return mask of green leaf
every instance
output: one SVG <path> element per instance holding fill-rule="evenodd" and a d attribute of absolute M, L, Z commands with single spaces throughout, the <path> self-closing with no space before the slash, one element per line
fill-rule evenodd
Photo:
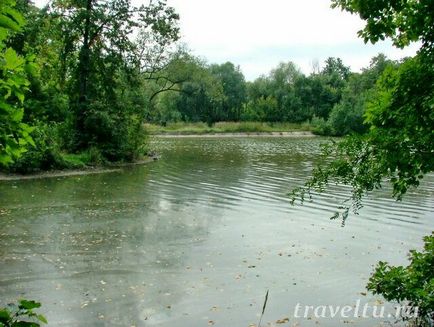
<path fill-rule="evenodd" d="M 2 112 L 8 114 L 13 110 L 13 107 L 10 105 L 4 102 L 1 102 L 0 100 L 0 113 Z"/>
<path fill-rule="evenodd" d="M 24 300 L 20 300 L 19 303 L 19 308 L 21 309 L 25 309 L 30 310 L 41 307 L 41 304 L 39 302 L 33 301 Z"/>
<path fill-rule="evenodd" d="M 0 15 L 0 27 L 1 27 L 15 31 L 19 31 L 20 30 L 20 26 L 17 22 L 10 18 L 6 16 L 2 15 Z"/>
<path fill-rule="evenodd" d="M 0 43 L 4 40 L 6 39 L 8 32 L 7 34 L 7 29 L 0 27 Z M 1 46 L 0 48 L 1 50 Z"/>
<path fill-rule="evenodd" d="M 16 51 L 11 48 L 7 48 L 4 54 L 4 59 L 6 62 L 4 69 L 11 70 L 15 70 L 19 67 L 23 65 L 24 65 L 25 61 L 23 58 L 17 55 Z"/>
<path fill-rule="evenodd" d="M 18 321 L 20 322 L 15 322 L 10 326 L 13 327 L 40 327 L 40 324 L 32 322 Z"/>
<path fill-rule="evenodd" d="M 48 323 L 48 322 L 45 316 L 44 316 L 40 314 L 41 315 L 38 315 L 36 316 L 38 320 L 46 324 Z"/>
<path fill-rule="evenodd" d="M 21 122 L 23 118 L 24 114 L 24 110 L 22 109 L 17 109 L 19 110 L 15 110 L 11 116 L 11 119 L 16 122 Z"/>
<path fill-rule="evenodd" d="M 4 309 L 0 309 L 0 323 L 7 323 L 11 318 L 10 312 L 8 310 Z M 1 157 L 0 159 L 1 161 Z"/>

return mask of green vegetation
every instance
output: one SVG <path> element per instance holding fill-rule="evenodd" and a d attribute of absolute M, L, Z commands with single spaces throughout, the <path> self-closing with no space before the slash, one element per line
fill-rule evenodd
<path fill-rule="evenodd" d="M 381 294 L 389 301 L 394 301 L 412 308 L 409 312 L 403 312 L 403 320 L 412 320 L 416 326 L 431 326 L 434 318 L 434 234 L 424 237 L 424 250 L 420 252 L 413 250 L 409 253 L 410 263 L 407 267 L 399 266 L 392 266 L 385 262 L 379 262 L 375 270 L 368 283 L 367 288 L 375 294 Z"/>
<path fill-rule="evenodd" d="M 327 58 L 323 67 L 306 76 L 292 61 L 279 64 L 275 69 L 252 82 L 246 82 L 240 68 L 232 63 L 208 64 L 177 44 L 179 37 L 178 14 L 162 0 L 138 7 L 132 6 L 129 0 L 52 0 L 44 9 L 38 9 L 28 0 L 2 0 L 0 4 L 0 166 L 3 170 L 25 173 L 41 170 L 85 167 L 112 162 L 135 161 L 147 152 L 145 125 L 151 133 L 178 133 L 183 134 L 280 132 L 298 130 L 311 130 L 321 135 L 350 136 L 324 147 L 324 155 L 331 160 L 328 165 L 315 168 L 311 179 L 303 187 L 293 191 L 293 201 L 299 196 L 302 200 L 314 190 L 324 191 L 329 182 L 352 186 L 352 192 L 342 211 L 333 216 L 345 222 L 351 209 L 356 213 L 362 206 L 362 199 L 368 192 L 381 188 L 386 179 L 393 187 L 393 197 L 400 200 L 410 188 L 418 186 L 423 176 L 434 170 L 434 9 L 432 0 L 409 1 L 375 0 L 332 0 L 332 6 L 360 15 L 367 25 L 358 34 L 368 43 L 390 38 L 396 46 L 402 48 L 415 41 L 420 42 L 421 48 L 415 57 L 396 62 L 378 54 L 361 73 L 354 73 L 338 58 Z M 419 307 L 425 324 L 432 317 L 433 297 L 433 236 L 425 238 L 425 253 L 412 252 L 410 265 L 406 268 L 380 263 L 370 281 L 368 288 L 390 300 L 407 300 Z M 32 312 L 41 304 L 22 300 L 17 306 L 0 310 L 0 323 L 4 326 L 39 326 L 35 323 L 18 321 L 22 316 L 46 322 L 44 317 Z"/>
<path fill-rule="evenodd" d="M 52 1 L 44 9 L 38 9 L 26 0 L 8 0 L 1 3 L 0 30 L 0 108 L 0 168 L 7 171 L 28 172 L 39 170 L 66 168 L 105 162 L 132 161 L 147 153 L 146 134 L 143 128 L 152 93 L 161 91 L 157 81 L 162 77 L 160 71 L 167 65 L 173 43 L 178 40 L 177 13 L 163 1 L 151 2 L 148 6 L 134 7 L 126 0 L 101 1 L 97 0 L 75 1 Z"/>
<path fill-rule="evenodd" d="M 386 64 L 378 60 L 379 66 L 383 68 L 374 88 L 367 91 L 364 122 L 369 129 L 363 134 L 355 134 L 325 148 L 324 154 L 335 159 L 327 167 L 317 167 L 314 171 L 312 179 L 307 182 L 305 186 L 293 191 L 293 201 L 299 194 L 302 200 L 313 188 L 322 191 L 329 182 L 348 184 L 352 186 L 351 202 L 340 216 L 345 220 L 351 207 L 356 211 L 362 206 L 361 200 L 367 192 L 380 188 L 384 180 L 389 180 L 393 187 L 393 197 L 400 200 L 409 188 L 418 186 L 424 175 L 434 170 L 434 139 L 433 135 L 434 117 L 434 55 L 431 25 L 421 29 L 414 29 L 420 33 L 415 36 L 413 30 L 406 31 L 411 34 L 411 40 L 421 40 L 422 47 L 415 58 L 409 58 L 399 65 Z M 429 10 L 428 7 L 411 4 L 397 8 L 393 5 L 387 3 L 377 4 L 366 8 L 357 1 L 334 1 L 334 5 L 352 12 L 359 12 L 363 17 L 371 17 L 375 21 L 383 19 L 392 22 L 396 19 L 396 29 L 401 23 L 397 17 L 410 14 L 415 10 Z M 370 18 L 366 18 L 369 25 L 360 33 L 373 42 L 389 35 L 397 45 L 405 45 L 404 39 L 405 31 L 397 35 L 395 29 L 374 28 L 369 24 L 375 24 Z M 412 13 L 419 17 L 420 12 Z M 426 24 L 423 19 L 419 24 Z M 393 8 L 390 12 L 384 9 Z M 352 100 L 349 92 L 348 100 Z M 377 67 L 373 72 L 379 72 Z"/>
<path fill-rule="evenodd" d="M 146 124 L 145 127 L 150 134 L 197 134 L 220 133 L 264 133 L 281 132 L 304 131 L 312 131 L 312 126 L 308 123 L 297 124 L 295 123 L 276 123 L 254 122 L 217 122 L 210 127 L 208 124 L 201 122 L 192 123 L 178 122 L 168 123 L 164 126 L 152 124 Z"/>
<path fill-rule="evenodd" d="M 148 121 L 154 124 L 162 125 L 162 131 L 167 124 L 180 122 L 191 123 L 205 122 L 212 131 L 216 122 L 249 122 L 284 123 L 313 125 L 313 131 L 319 134 L 340 136 L 352 133 L 363 133 L 367 129 L 363 122 L 363 117 L 370 92 L 374 89 L 376 81 L 386 67 L 399 65 L 380 54 L 372 59 L 371 65 L 359 73 L 351 73 L 339 58 L 328 58 L 323 69 L 306 76 L 291 62 L 281 63 L 267 75 L 262 76 L 252 82 L 246 82 L 239 69 L 229 62 L 221 65 L 209 65 L 185 52 L 172 61 L 168 69 L 175 78 L 173 82 L 169 83 L 171 92 L 160 93 L 154 97 L 148 115 Z"/>
<path fill-rule="evenodd" d="M 34 72 L 33 56 L 29 55 L 25 57 L 18 54 L 13 48 L 8 46 L 6 41 L 13 31 L 16 33 L 21 31 L 24 24 L 24 20 L 22 16 L 14 7 L 15 2 L 12 0 L 2 0 L 0 7 L 0 110 L 0 166 L 4 166 L 9 164 L 22 154 L 25 150 L 26 145 L 34 143 L 29 135 L 33 129 L 23 122 L 24 111 L 23 106 L 25 93 L 28 89 L 29 83 L 27 76 Z"/>
<path fill-rule="evenodd" d="M 41 307 L 40 303 L 33 301 L 25 300 L 21 300 L 16 304 L 11 304 L 6 308 L 0 308 L 0 327 L 39 327 L 40 323 L 47 324 L 47 320 L 43 315 L 35 313 L 34 310 Z"/>
<path fill-rule="evenodd" d="M 134 7 L 126 0 L 51 1 L 45 8 L 39 9 L 26 0 L 8 0 L 3 3 L 0 35 L 2 67 L 0 91 L 2 95 L 0 133 L 0 169 L 24 173 L 41 170 L 69 168 L 92 164 L 135 161 L 147 152 L 145 125 L 151 133 L 166 133 L 279 132 L 291 130 L 310 130 L 317 134 L 339 136 L 355 133 L 362 134 L 369 130 L 364 121 L 366 111 L 384 71 L 402 66 L 403 62 L 393 62 L 382 55 L 373 58 L 370 66 L 359 73 L 354 73 L 338 58 L 327 58 L 322 69 L 316 68 L 308 77 L 292 62 L 281 63 L 275 69 L 251 82 L 246 81 L 239 67 L 232 63 L 210 64 L 194 56 L 184 47 L 177 43 L 179 38 L 178 15 L 165 1 L 150 2 L 147 6 Z"/>
<path fill-rule="evenodd" d="M 400 201 L 410 188 L 417 187 L 424 175 L 434 170 L 434 22 L 432 1 L 417 1 L 405 2 L 387 1 L 333 0 L 333 6 L 357 14 L 367 22 L 365 28 L 359 33 L 365 40 L 375 42 L 389 36 L 397 47 L 403 47 L 414 41 L 420 41 L 422 45 L 417 55 L 413 58 L 409 58 L 399 65 L 384 65 L 374 88 L 361 93 L 366 94 L 355 101 L 351 99 L 351 92 L 347 94 L 348 99 L 335 108 L 337 114 L 331 114 L 329 120 L 340 120 L 340 111 L 351 101 L 355 104 L 362 98 L 366 98 L 363 117 L 368 129 L 365 134 L 354 134 L 339 142 L 325 146 L 324 155 L 332 159 L 328 165 L 316 167 L 311 178 L 304 186 L 293 191 L 292 195 L 293 201 L 298 197 L 303 201 L 306 195 L 310 195 L 312 190 L 324 191 L 329 183 L 342 183 L 352 186 L 352 193 L 347 202 L 343 204 L 343 211 L 337 213 L 333 218 L 341 217 L 344 224 L 352 207 L 355 213 L 362 207 L 362 199 L 368 192 L 381 188 L 384 181 L 390 181 L 393 187 L 393 196 Z M 433 236 L 425 237 L 425 253 L 413 251 L 410 255 L 411 263 L 407 268 L 390 266 L 385 263 L 380 262 L 369 282 L 368 289 L 382 295 L 388 300 L 395 300 L 399 302 L 406 300 L 419 307 L 421 319 L 412 322 L 418 326 L 431 326 L 433 319 L 433 286 L 434 276 L 433 253 Z M 322 121 L 324 129 L 333 129 Z M 360 106 L 354 105 L 353 110 Z"/>

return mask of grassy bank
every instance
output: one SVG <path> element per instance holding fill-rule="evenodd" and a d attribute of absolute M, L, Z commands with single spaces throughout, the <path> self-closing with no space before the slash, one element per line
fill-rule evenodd
<path fill-rule="evenodd" d="M 199 134 L 234 133 L 263 133 L 282 132 L 305 131 L 312 131 L 312 126 L 308 123 L 297 124 L 293 123 L 276 123 L 254 122 L 219 122 L 210 127 L 205 123 L 200 122 L 198 123 L 192 123 L 179 122 L 175 123 L 169 123 L 165 126 L 150 124 L 145 125 L 147 132 L 154 135 L 163 134 L 183 135 L 190 134 Z"/>

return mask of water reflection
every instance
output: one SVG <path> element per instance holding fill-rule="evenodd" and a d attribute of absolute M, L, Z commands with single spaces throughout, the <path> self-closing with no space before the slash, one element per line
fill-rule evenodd
<path fill-rule="evenodd" d="M 320 139 L 251 138 L 245 139 L 155 139 L 152 144 L 161 154 L 161 160 L 148 165 L 110 174 L 16 182 L 0 183 L 0 207 L 6 210 L 0 217 L 2 228 L 0 234 L 0 305 L 21 296 L 41 300 L 51 325 L 74 326 L 205 326 L 212 323 L 216 326 L 246 326 L 256 322 L 265 290 L 270 289 L 270 300 L 266 320 L 272 322 L 290 315 L 292 307 L 298 302 L 311 305 L 353 303 L 363 290 L 374 263 L 380 259 L 405 264 L 405 253 L 411 248 L 421 246 L 421 236 L 432 231 L 434 176 L 428 176 L 419 190 L 408 195 L 405 202 L 399 203 L 389 199 L 390 190 L 386 188 L 366 200 L 366 206 L 359 216 L 351 216 L 345 229 L 327 218 L 347 195 L 348 188 L 337 186 L 304 206 L 291 207 L 286 194 L 289 189 L 302 183 L 318 160 Z M 356 326 L 373 326 L 373 321 L 354 321 Z M 337 321 L 321 321 L 322 326 L 335 326 Z M 302 321 L 303 326 L 315 325 L 315 321 Z"/>

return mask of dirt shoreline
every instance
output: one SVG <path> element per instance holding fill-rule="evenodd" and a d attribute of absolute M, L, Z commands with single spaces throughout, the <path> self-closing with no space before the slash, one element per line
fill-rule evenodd
<path fill-rule="evenodd" d="M 294 131 L 292 132 L 245 132 L 237 133 L 239 132 L 233 133 L 209 133 L 199 134 L 201 133 L 193 134 L 183 134 L 179 132 L 172 132 L 160 134 L 153 134 L 150 136 L 162 138 L 168 137 L 166 138 L 196 138 L 219 137 L 241 137 L 239 138 L 246 137 L 316 137 L 318 136 L 309 131 Z"/>
<path fill-rule="evenodd" d="M 136 162 L 128 163 L 115 164 L 107 166 L 95 167 L 91 167 L 76 169 L 54 170 L 37 172 L 29 174 L 12 174 L 4 173 L 0 172 L 0 181 L 9 181 L 30 180 L 34 179 L 55 178 L 75 176 L 82 176 L 96 174 L 100 174 L 118 172 L 122 171 L 123 168 L 133 166 L 146 164 L 158 159 L 156 156 L 153 156 Z"/>
<path fill-rule="evenodd" d="M 122 171 L 123 168 L 136 165 L 146 164 L 158 159 L 156 156 L 151 156 L 143 160 L 131 163 L 115 164 L 107 166 L 97 167 L 91 167 L 76 169 L 55 170 L 38 172 L 29 174 L 12 174 L 0 172 L 0 181 L 12 181 L 27 180 L 49 178 L 55 178 L 75 176 L 82 176 L 96 174 L 112 173 Z M 308 131 L 293 131 L 291 132 L 255 132 L 249 133 L 245 132 L 239 133 L 216 133 L 194 134 L 183 134 L 178 132 L 159 134 L 152 134 L 151 137 L 166 138 L 227 138 L 231 137 L 235 138 L 256 137 L 286 137 L 290 138 L 307 137 L 316 137 L 318 136 Z"/>

